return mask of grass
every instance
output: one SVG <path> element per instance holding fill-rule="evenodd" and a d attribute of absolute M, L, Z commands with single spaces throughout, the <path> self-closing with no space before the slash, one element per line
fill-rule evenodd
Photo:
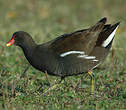
<path fill-rule="evenodd" d="M 56 0 L 51 1 L 47 0 L 37 0 L 39 1 L 31 0 L 24 1 L 18 0 L 1 0 L 0 3 L 0 53 L 0 110 L 16 110 L 38 110 L 42 109 L 53 110 L 78 110 L 125 110 L 126 108 L 126 60 L 125 56 L 126 52 L 126 48 L 125 43 L 126 39 L 125 34 L 126 34 L 125 30 L 126 26 L 124 21 L 126 20 L 126 6 L 125 8 L 126 0 L 109 0 L 103 1 L 99 0 L 95 1 L 89 0 L 66 0 L 62 1 Z M 27 62 L 20 48 L 13 46 L 9 48 L 5 47 L 6 42 L 10 39 L 14 31 L 23 30 L 30 33 L 33 37 L 37 43 L 40 43 L 48 41 L 62 34 L 71 32 L 76 30 L 85 28 L 96 23 L 100 18 L 104 17 L 104 16 L 108 17 L 108 23 L 114 23 L 121 20 L 121 24 L 119 29 L 114 40 L 114 43 L 109 55 L 103 64 L 93 72 L 96 74 L 96 95 L 99 96 L 95 98 L 89 95 L 90 87 L 90 77 L 85 78 L 85 75 L 74 76 L 66 78 L 63 84 L 59 87 L 49 92 L 45 95 L 42 94 L 44 90 L 45 90 L 57 80 L 60 80 L 60 78 L 52 76 L 48 76 L 49 82 L 47 80 L 44 74 L 30 67 L 25 77 L 21 79 L 19 78 L 23 71 L 26 66 Z M 42 85 L 41 89 L 38 88 Z"/>

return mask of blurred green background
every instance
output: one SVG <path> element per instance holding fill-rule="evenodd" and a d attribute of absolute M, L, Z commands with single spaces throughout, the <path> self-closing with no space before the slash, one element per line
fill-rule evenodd
<path fill-rule="evenodd" d="M 36 110 L 44 109 L 53 110 L 59 109 L 78 110 L 108 110 L 112 109 L 117 110 L 121 110 L 126 109 L 126 45 L 126 30 L 126 1 L 124 0 L 61 0 L 0 0 L 0 110 L 4 109 L 9 110 L 27 110 L 25 109 Z M 9 47 L 9 48 L 5 46 L 7 41 L 9 41 L 12 35 L 16 31 L 22 30 L 31 34 L 34 40 L 38 43 L 42 43 L 48 41 L 61 35 L 65 33 L 69 33 L 77 30 L 86 28 L 96 23 L 96 22 L 103 17 L 108 17 L 108 23 L 115 23 L 119 21 L 121 22 L 120 26 L 116 34 L 112 48 L 109 55 L 103 64 L 93 72 L 96 74 L 96 87 L 96 98 L 92 97 L 89 93 L 90 89 L 90 77 L 84 78 L 84 75 L 75 76 L 66 78 L 65 82 L 63 83 L 61 87 L 54 90 L 45 95 L 42 94 L 45 89 L 49 88 L 50 85 L 53 84 L 56 79 L 61 79 L 52 76 L 48 76 L 49 83 L 46 78 L 45 75 L 31 67 L 24 78 L 20 79 L 19 78 L 23 71 L 27 63 L 27 62 L 20 48 L 13 46 Z M 41 84 L 42 88 L 38 90 Z"/>

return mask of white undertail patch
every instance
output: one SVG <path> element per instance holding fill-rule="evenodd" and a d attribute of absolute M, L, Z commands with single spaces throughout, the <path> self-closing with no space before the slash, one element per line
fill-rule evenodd
<path fill-rule="evenodd" d="M 109 45 L 109 44 L 112 40 L 118 28 L 118 25 L 116 28 L 109 36 L 103 43 L 102 46 L 105 47 Z"/>

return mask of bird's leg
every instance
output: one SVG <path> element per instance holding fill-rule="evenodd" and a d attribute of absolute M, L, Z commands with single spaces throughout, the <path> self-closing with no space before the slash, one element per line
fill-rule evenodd
<path fill-rule="evenodd" d="M 47 71 L 45 71 L 45 75 L 48 82 L 50 85 L 50 81 L 49 80 Z"/>
<path fill-rule="evenodd" d="M 63 81 L 65 78 L 66 77 L 61 77 L 61 80 L 57 82 L 46 90 L 43 94 L 45 95 L 45 94 L 54 89 L 60 86 Z"/>
<path fill-rule="evenodd" d="M 95 85 L 95 76 L 93 72 L 89 70 L 88 73 L 91 78 L 91 88 L 90 89 L 91 95 L 94 95 Z"/>
<path fill-rule="evenodd" d="M 29 67 L 29 64 L 27 64 L 23 73 L 21 74 L 20 79 L 24 77 Z"/>

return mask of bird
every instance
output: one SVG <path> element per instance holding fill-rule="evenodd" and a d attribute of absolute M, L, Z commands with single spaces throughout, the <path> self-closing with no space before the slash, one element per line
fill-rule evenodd
<path fill-rule="evenodd" d="M 62 77 L 60 78 L 62 79 L 66 78 L 64 77 L 70 76 L 88 73 L 91 77 L 91 94 L 94 94 L 94 90 L 95 84 L 94 86 L 95 80 L 95 76 L 93 72 L 92 72 L 98 65 L 102 63 L 107 56 L 110 50 L 116 32 L 119 26 L 120 22 L 118 22 L 112 25 L 113 24 L 106 24 L 107 20 L 106 16 L 105 18 L 100 19 L 96 24 L 86 29 L 78 30 L 77 31 L 66 34 L 64 34 L 50 41 L 46 42 L 42 44 L 36 44 L 29 33 L 22 31 L 18 31 L 13 33 L 11 40 L 5 45 L 9 47 L 13 44 L 14 44 L 22 49 L 25 56 L 29 63 L 35 68 L 40 71 L 44 73 L 46 72 L 50 75 Z"/>

